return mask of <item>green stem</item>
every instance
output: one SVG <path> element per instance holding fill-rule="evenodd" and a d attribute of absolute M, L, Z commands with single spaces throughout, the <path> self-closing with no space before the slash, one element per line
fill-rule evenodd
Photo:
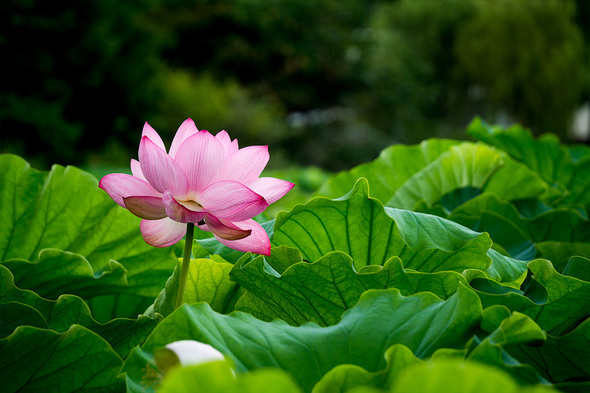
<path fill-rule="evenodd" d="M 188 223 L 186 232 L 184 253 L 180 279 L 177 297 L 176 302 L 175 309 L 179 307 L 183 304 L 185 288 L 188 277 L 192 247 L 194 232 L 194 223 Z"/>

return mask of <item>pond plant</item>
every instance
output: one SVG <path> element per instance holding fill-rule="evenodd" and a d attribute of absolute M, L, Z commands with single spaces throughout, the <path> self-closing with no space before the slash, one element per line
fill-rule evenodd
<path fill-rule="evenodd" d="M 156 131 L 145 123 L 137 159 L 131 159 L 131 174 L 110 174 L 99 180 L 78 168 L 54 165 L 48 173 L 35 170 L 21 157 L 0 154 L 0 379 L 3 392 L 291 392 L 295 393 L 458 392 L 589 392 L 590 388 L 590 147 L 564 145 L 552 134 L 537 138 L 518 125 L 503 129 L 476 118 L 466 129 L 471 141 L 430 138 L 417 145 L 396 145 L 385 148 L 377 159 L 329 177 L 312 196 L 298 190 L 291 181 L 261 175 L 269 159 L 267 146 L 240 147 L 226 132 L 199 131 L 190 118 L 181 125 L 168 150 Z M 283 210 L 273 217 L 263 213 L 270 204 Z"/>

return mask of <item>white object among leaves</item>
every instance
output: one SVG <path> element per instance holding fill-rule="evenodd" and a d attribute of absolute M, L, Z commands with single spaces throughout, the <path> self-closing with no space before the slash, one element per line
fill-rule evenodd
<path fill-rule="evenodd" d="M 224 355 L 210 345 L 192 340 L 183 340 L 181 341 L 177 341 L 166 345 L 166 348 L 174 352 L 177 356 L 182 366 L 187 366 L 216 361 L 225 360 Z"/>

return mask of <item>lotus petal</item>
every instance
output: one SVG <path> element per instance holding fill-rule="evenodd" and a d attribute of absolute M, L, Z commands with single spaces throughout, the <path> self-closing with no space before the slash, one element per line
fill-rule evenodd
<path fill-rule="evenodd" d="M 104 176 L 99 183 L 99 187 L 105 191 L 116 203 L 125 208 L 126 208 L 123 198 L 134 196 L 146 196 L 161 197 L 161 194 L 156 190 L 146 181 L 134 176 L 126 174 L 115 173 Z"/>
<path fill-rule="evenodd" d="M 267 164 L 269 159 L 268 146 L 250 146 L 241 149 L 232 154 L 227 157 L 225 168 L 224 179 L 237 181 L 243 183 L 258 178 Z"/>
<path fill-rule="evenodd" d="M 139 161 L 135 160 L 136 159 L 131 159 L 130 168 L 131 166 L 131 171 L 133 175 L 134 176 L 143 180 L 147 181 L 141 170 L 140 164 Z"/>
<path fill-rule="evenodd" d="M 142 138 L 144 137 L 148 137 L 155 144 L 163 150 L 166 151 L 166 149 L 164 144 L 161 138 L 157 132 L 146 122 L 144 125 L 142 133 Z"/>
<path fill-rule="evenodd" d="M 187 177 L 179 164 L 163 150 L 156 145 L 148 137 L 143 137 L 139 149 L 139 160 L 142 173 L 150 184 L 161 193 L 164 193 L 167 189 L 175 195 L 183 195 L 187 193 L 189 184 Z"/>
<path fill-rule="evenodd" d="M 244 185 L 235 181 L 230 181 L 224 180 L 212 184 L 200 193 L 198 197 L 199 203 L 211 214 L 219 218 L 231 221 L 243 221 L 253 217 L 263 212 L 269 206 L 264 198 Z"/>
<path fill-rule="evenodd" d="M 144 240 L 149 244 L 156 247 L 167 247 L 176 243 L 182 239 L 186 232 L 186 224 L 180 223 L 168 218 L 164 218 L 159 220 L 141 220 L 140 227 Z"/>
<path fill-rule="evenodd" d="M 252 231 L 251 229 L 244 230 L 238 227 L 230 222 L 223 222 L 216 217 L 210 214 L 205 217 L 205 222 L 208 228 L 216 237 L 221 238 L 225 240 L 238 240 L 243 239 L 250 235 Z"/>
<path fill-rule="evenodd" d="M 196 195 L 210 184 L 220 180 L 223 173 L 225 156 L 223 148 L 220 142 L 212 135 L 206 131 L 200 131 L 185 140 L 180 146 L 176 155 L 175 159 L 185 172 L 189 182 L 189 190 L 188 199 L 195 199 Z"/>
<path fill-rule="evenodd" d="M 231 139 L 228 134 L 225 130 L 223 130 L 218 133 L 217 133 L 215 137 L 221 144 L 223 148 L 226 155 L 226 157 L 235 152 L 238 151 L 238 145 L 237 140 L 231 141 Z"/>
<path fill-rule="evenodd" d="M 175 221 L 183 223 L 197 223 L 204 219 L 206 215 L 206 211 L 202 211 L 200 212 L 191 210 L 184 206 L 179 203 L 168 190 L 163 195 L 162 199 L 165 209 L 166 215 Z"/>
<path fill-rule="evenodd" d="M 234 225 L 243 230 L 251 230 L 251 234 L 243 239 L 235 240 L 227 240 L 219 237 L 212 231 L 216 238 L 223 244 L 233 249 L 244 252 L 250 252 L 269 256 L 271 252 L 271 244 L 268 235 L 261 225 L 252 219 L 239 222 L 233 222 Z"/>
<path fill-rule="evenodd" d="M 167 211 L 162 201 L 162 197 L 148 196 L 132 196 L 128 197 L 124 197 L 123 199 L 125 206 L 130 212 L 139 217 L 144 219 L 151 220 L 161 219 L 167 217 Z"/>
<path fill-rule="evenodd" d="M 197 133 L 198 130 L 194 122 L 191 118 L 189 118 L 183 122 L 177 131 L 175 136 L 172 142 L 169 153 L 174 159 L 181 144 L 189 137 Z"/>
<path fill-rule="evenodd" d="M 281 198 L 294 187 L 293 183 L 279 179 L 270 177 L 261 177 L 263 178 L 258 178 L 247 183 L 248 188 L 260 195 L 263 196 L 269 205 L 275 202 Z"/>

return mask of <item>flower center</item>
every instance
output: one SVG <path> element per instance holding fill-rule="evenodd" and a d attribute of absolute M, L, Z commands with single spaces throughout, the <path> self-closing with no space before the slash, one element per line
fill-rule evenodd
<path fill-rule="evenodd" d="M 193 200 L 184 200 L 186 201 L 181 200 L 177 200 L 177 202 L 186 208 L 192 211 L 198 212 L 205 211 L 205 210 L 202 205 L 197 202 Z"/>

